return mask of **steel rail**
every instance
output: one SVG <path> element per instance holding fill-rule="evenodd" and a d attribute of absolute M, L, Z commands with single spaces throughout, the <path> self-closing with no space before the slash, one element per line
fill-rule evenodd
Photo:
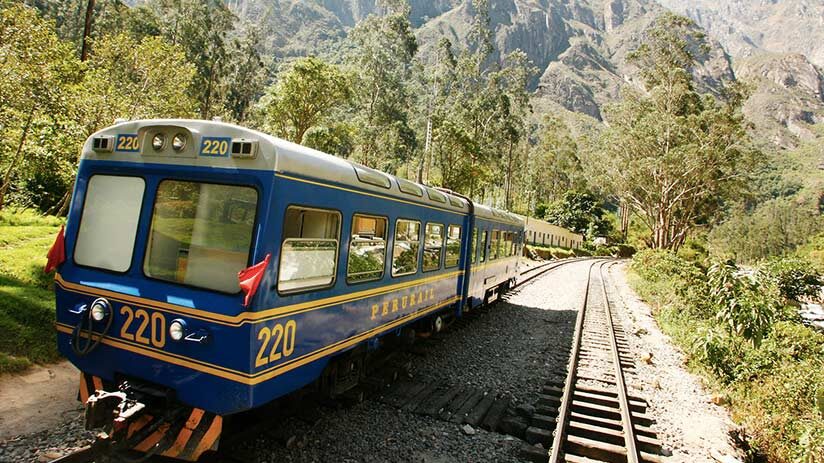
<path fill-rule="evenodd" d="M 562 451 L 563 445 L 566 440 L 573 396 L 573 389 L 576 378 L 583 330 L 584 319 L 589 297 L 589 291 L 591 283 L 591 276 L 593 267 L 601 262 L 596 260 L 590 266 L 588 270 L 588 276 L 584 293 L 584 298 L 576 319 L 575 332 L 568 371 L 569 372 L 566 379 L 557 418 L 557 426 L 552 444 L 549 463 L 558 463 L 562 461 Z"/>
<path fill-rule="evenodd" d="M 603 263 L 599 268 L 599 273 L 601 277 L 601 288 L 605 305 L 606 319 L 608 327 L 611 351 L 613 355 L 614 371 L 620 408 L 624 429 L 624 438 L 627 451 L 627 463 L 638 463 L 640 459 L 636 443 L 636 439 L 623 370 L 617 344 L 613 322 L 610 302 L 607 294 L 606 283 L 603 272 Z"/>

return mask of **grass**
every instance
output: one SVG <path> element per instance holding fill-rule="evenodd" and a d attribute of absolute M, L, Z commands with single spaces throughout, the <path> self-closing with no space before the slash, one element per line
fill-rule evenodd
<path fill-rule="evenodd" d="M 0 212 L 0 334 L 0 374 L 22 371 L 34 363 L 54 362 L 60 358 L 56 345 L 56 336 L 53 324 L 55 307 L 52 276 L 43 273 L 47 253 L 62 222 L 59 218 L 41 216 L 31 211 L 7 208 Z"/>
<path fill-rule="evenodd" d="M 773 323 L 770 333 L 758 348 L 731 335 L 713 339 L 709 334 L 718 332 L 718 324 L 713 315 L 700 306 L 698 293 L 692 293 L 694 282 L 684 283 L 689 272 L 683 269 L 694 266 L 689 260 L 672 261 L 669 272 L 659 261 L 653 271 L 633 265 L 628 282 L 642 298 L 650 304 L 660 327 L 686 354 L 688 369 L 702 376 L 710 389 L 717 395 L 726 399 L 734 420 L 742 426 L 748 437 L 750 461 L 824 463 L 824 335 L 794 321 L 782 320 Z"/>

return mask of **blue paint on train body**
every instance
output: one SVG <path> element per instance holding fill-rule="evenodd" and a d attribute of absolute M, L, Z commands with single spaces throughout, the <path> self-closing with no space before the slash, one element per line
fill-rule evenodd
<path fill-rule="evenodd" d="M 476 230 L 488 230 L 487 253 L 493 228 L 522 236 L 523 228 L 453 211 L 395 200 L 347 186 L 325 185 L 264 170 L 218 169 L 191 166 L 83 160 L 80 165 L 66 232 L 67 261 L 61 266 L 56 286 L 59 350 L 83 371 L 110 381 L 134 378 L 171 388 L 181 402 L 222 415 L 230 414 L 253 408 L 298 389 L 318 379 L 331 357 L 371 342 L 425 316 L 445 311 L 459 316 L 464 300 L 476 307 L 490 288 L 509 282 L 517 273 L 517 255 L 480 263 L 481 245 L 471 243 Z M 167 179 L 253 186 L 259 194 L 249 265 L 262 261 L 268 253 L 272 258 L 250 307 L 243 308 L 243 294 L 227 294 L 146 277 L 143 270 L 155 196 L 160 181 Z M 75 265 L 73 255 L 89 179 L 95 174 L 141 176 L 146 184 L 131 266 L 124 274 Z M 277 285 L 285 210 L 291 205 L 339 211 L 341 219 L 335 281 L 332 287 L 294 294 L 278 294 Z M 458 265 L 446 269 L 442 256 L 440 269 L 423 273 L 420 267 L 425 246 L 419 246 L 417 273 L 392 278 L 392 257 L 396 219 L 420 220 L 422 233 L 427 222 L 461 226 L 461 255 Z M 387 218 L 388 225 L 383 276 L 378 280 L 357 284 L 347 283 L 348 247 L 354 213 Z M 102 296 L 111 302 L 115 318 L 102 345 L 86 356 L 78 356 L 70 346 L 73 330 L 81 316 L 72 312 Z M 174 319 L 184 319 L 189 331 L 209 334 L 209 343 L 171 342 L 165 328 Z M 270 351 L 264 339 L 290 335 L 295 334 L 288 356 Z M 145 313 L 147 327 L 141 336 L 138 332 Z M 129 327 L 127 313 L 134 316 Z"/>

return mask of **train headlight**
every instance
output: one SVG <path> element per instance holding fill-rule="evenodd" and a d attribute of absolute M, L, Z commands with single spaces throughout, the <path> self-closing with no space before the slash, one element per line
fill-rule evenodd
<path fill-rule="evenodd" d="M 152 141 L 152 146 L 155 151 L 161 151 L 165 147 L 166 139 L 165 135 L 162 133 L 158 133 L 153 136 Z"/>
<path fill-rule="evenodd" d="M 98 298 L 92 303 L 91 308 L 91 314 L 93 319 L 99 322 L 104 320 L 110 314 L 111 310 L 109 302 L 103 298 Z"/>
<path fill-rule="evenodd" d="M 169 332 L 170 338 L 174 341 L 179 341 L 183 339 L 186 335 L 186 324 L 184 320 L 178 319 L 174 319 L 171 323 L 169 327 Z"/>
<path fill-rule="evenodd" d="M 174 137 L 172 141 L 172 147 L 174 151 L 179 152 L 184 150 L 186 146 L 186 141 L 187 139 L 185 134 L 181 133 L 177 133 Z"/>

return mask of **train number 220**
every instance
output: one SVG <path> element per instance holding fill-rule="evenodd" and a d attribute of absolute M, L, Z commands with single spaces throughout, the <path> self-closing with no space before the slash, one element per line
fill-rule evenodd
<path fill-rule="evenodd" d="M 165 345 L 166 321 L 164 315 L 158 312 L 154 312 L 150 315 L 146 310 L 142 309 L 133 310 L 130 306 L 122 306 L 120 310 L 121 315 L 125 315 L 126 319 L 121 328 L 120 333 L 121 338 L 133 341 L 146 345 L 151 345 L 158 348 L 163 348 Z M 140 323 L 134 332 L 129 331 L 131 324 L 136 320 Z M 149 330 L 149 337 L 146 336 L 147 327 Z"/>
<path fill-rule="evenodd" d="M 295 340 L 296 324 L 292 319 L 283 324 L 276 324 L 270 328 L 266 326 L 262 327 L 258 333 L 257 338 L 261 343 L 255 363 L 255 367 L 260 367 L 268 363 L 277 361 L 283 358 L 288 357 L 293 353 Z M 267 349 L 270 343 L 271 340 L 271 348 Z"/>

